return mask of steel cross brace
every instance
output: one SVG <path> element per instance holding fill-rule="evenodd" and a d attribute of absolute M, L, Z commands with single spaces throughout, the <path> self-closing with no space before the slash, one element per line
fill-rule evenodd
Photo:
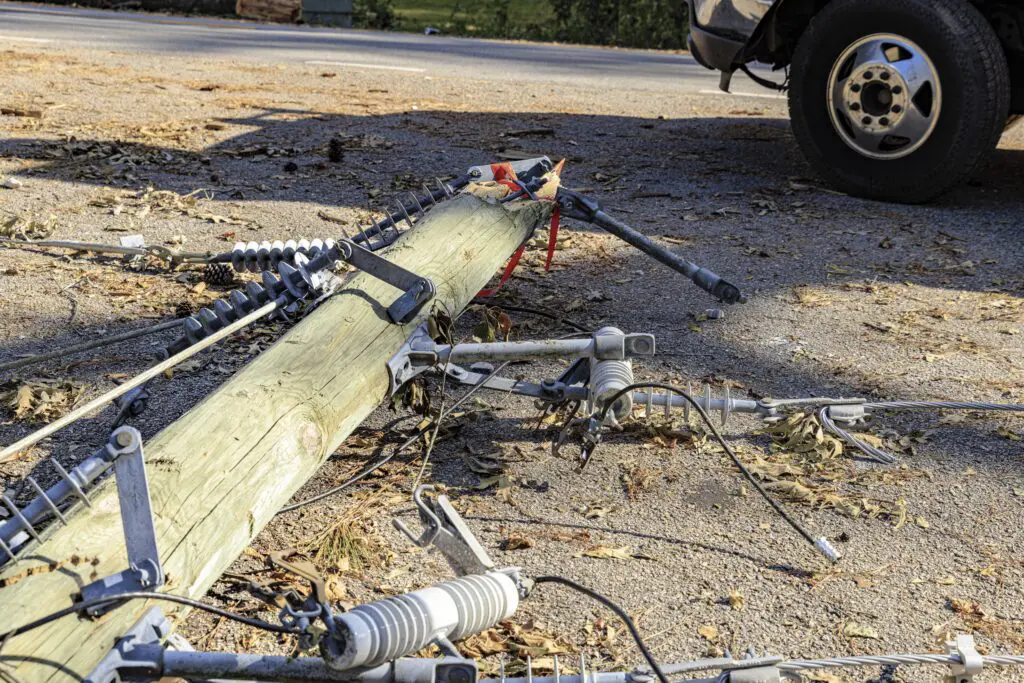
<path fill-rule="evenodd" d="M 410 336 L 402 347 L 387 363 L 390 380 L 390 395 L 394 395 L 404 383 L 434 367 L 450 366 L 458 362 L 496 361 L 503 362 L 538 360 L 589 358 L 597 360 L 623 360 L 638 356 L 654 355 L 655 341 L 651 334 L 595 334 L 589 338 L 511 342 L 471 343 L 452 345 L 434 343 L 425 325 L 420 325 Z M 533 389 L 528 383 L 520 383 L 523 393 L 544 399 L 543 389 Z M 504 382 L 492 378 L 493 388 L 509 389 Z M 454 376 L 473 377 L 471 372 L 459 368 Z"/>

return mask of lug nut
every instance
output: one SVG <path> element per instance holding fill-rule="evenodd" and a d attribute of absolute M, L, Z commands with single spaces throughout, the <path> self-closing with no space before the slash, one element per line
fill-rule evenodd
<path fill-rule="evenodd" d="M 865 80 L 871 80 L 874 76 L 873 72 L 869 71 L 865 71 L 867 72 L 864 72 L 863 77 Z"/>
<path fill-rule="evenodd" d="M 851 85 L 851 91 L 855 93 L 860 92 L 861 88 L 861 86 L 860 85 L 855 83 Z"/>
<path fill-rule="evenodd" d="M 888 126 L 890 120 L 886 117 L 881 117 L 879 120 L 879 124 L 883 126 Z"/>
<path fill-rule="evenodd" d="M 862 123 L 865 125 L 870 125 L 872 122 L 872 118 L 869 116 L 864 116 L 862 119 Z"/>
<path fill-rule="evenodd" d="M 899 105 L 894 105 L 890 108 L 892 112 L 897 114 L 901 112 L 903 108 Z"/>
<path fill-rule="evenodd" d="M 849 108 L 853 111 L 859 111 L 861 107 L 861 105 L 857 102 L 853 102 L 849 104 Z"/>
<path fill-rule="evenodd" d="M 879 76 L 881 80 L 886 81 L 890 79 L 890 74 L 887 72 L 882 71 Z"/>
<path fill-rule="evenodd" d="M 898 95 L 902 93 L 903 91 L 902 87 L 897 85 L 898 86 L 893 86 L 891 90 L 892 93 Z"/>

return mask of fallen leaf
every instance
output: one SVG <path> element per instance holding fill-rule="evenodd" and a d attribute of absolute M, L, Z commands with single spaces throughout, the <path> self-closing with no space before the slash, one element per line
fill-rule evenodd
<path fill-rule="evenodd" d="M 601 546 L 595 546 L 577 554 L 576 557 L 588 557 L 602 559 L 619 559 L 626 560 L 634 558 L 632 548 L 628 546 L 619 547 Z"/>
<path fill-rule="evenodd" d="M 844 624 L 842 632 L 845 637 L 852 638 L 880 639 L 880 637 L 876 630 L 871 626 L 853 621 L 849 621 Z"/>
<path fill-rule="evenodd" d="M 503 544 L 502 549 L 508 551 L 526 549 L 534 547 L 536 544 L 535 540 L 530 537 L 520 534 L 509 534 Z"/>
<path fill-rule="evenodd" d="M 718 629 L 713 625 L 703 625 L 698 628 L 698 633 L 704 638 L 709 641 L 713 641 L 718 637 L 719 633 Z"/>

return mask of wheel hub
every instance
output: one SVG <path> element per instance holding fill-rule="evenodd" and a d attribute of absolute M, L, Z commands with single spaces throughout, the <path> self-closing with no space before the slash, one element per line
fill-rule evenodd
<path fill-rule="evenodd" d="M 911 153 L 920 147 L 930 136 L 938 119 L 941 101 L 941 89 L 934 66 L 921 48 L 907 38 L 886 34 L 876 34 L 859 40 L 847 47 L 836 61 L 829 76 L 828 99 L 829 113 L 836 131 L 847 145 L 864 156 L 880 159 L 895 159 Z"/>
<path fill-rule="evenodd" d="M 860 130 L 873 134 L 883 134 L 887 131 L 895 129 L 902 121 L 909 105 L 908 85 L 899 73 L 880 63 L 868 63 L 858 68 L 846 79 L 842 94 L 844 104 L 852 126 Z"/>

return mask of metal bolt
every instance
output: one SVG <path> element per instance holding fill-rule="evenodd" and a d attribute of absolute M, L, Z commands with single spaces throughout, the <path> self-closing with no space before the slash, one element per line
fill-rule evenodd
<path fill-rule="evenodd" d="M 864 72 L 863 77 L 865 80 L 871 80 L 874 76 L 873 72 L 869 71 L 865 71 L 867 72 Z"/>
<path fill-rule="evenodd" d="M 869 116 L 864 116 L 862 119 L 862 123 L 865 125 L 870 125 L 872 122 L 872 118 Z"/>
<path fill-rule="evenodd" d="M 902 111 L 902 107 L 899 105 L 893 105 L 890 110 L 894 113 L 899 113 Z"/>
<path fill-rule="evenodd" d="M 861 88 L 862 87 L 858 84 L 855 83 L 851 85 L 851 91 L 855 93 L 860 92 Z"/>
<path fill-rule="evenodd" d="M 879 76 L 881 80 L 886 81 L 890 80 L 890 74 L 887 72 L 882 71 Z"/>
<path fill-rule="evenodd" d="M 123 448 L 130 446 L 132 444 L 133 440 L 132 434 L 128 431 L 120 431 L 116 436 L 115 440 L 118 445 Z"/>
<path fill-rule="evenodd" d="M 891 92 L 894 94 L 898 95 L 902 93 L 903 91 L 902 87 L 898 85 L 892 87 Z"/>
<path fill-rule="evenodd" d="M 889 119 L 886 117 L 881 117 L 879 120 L 880 125 L 885 126 L 889 125 Z"/>
<path fill-rule="evenodd" d="M 854 111 L 859 111 L 861 106 L 858 102 L 853 102 L 849 104 L 849 108 Z"/>

